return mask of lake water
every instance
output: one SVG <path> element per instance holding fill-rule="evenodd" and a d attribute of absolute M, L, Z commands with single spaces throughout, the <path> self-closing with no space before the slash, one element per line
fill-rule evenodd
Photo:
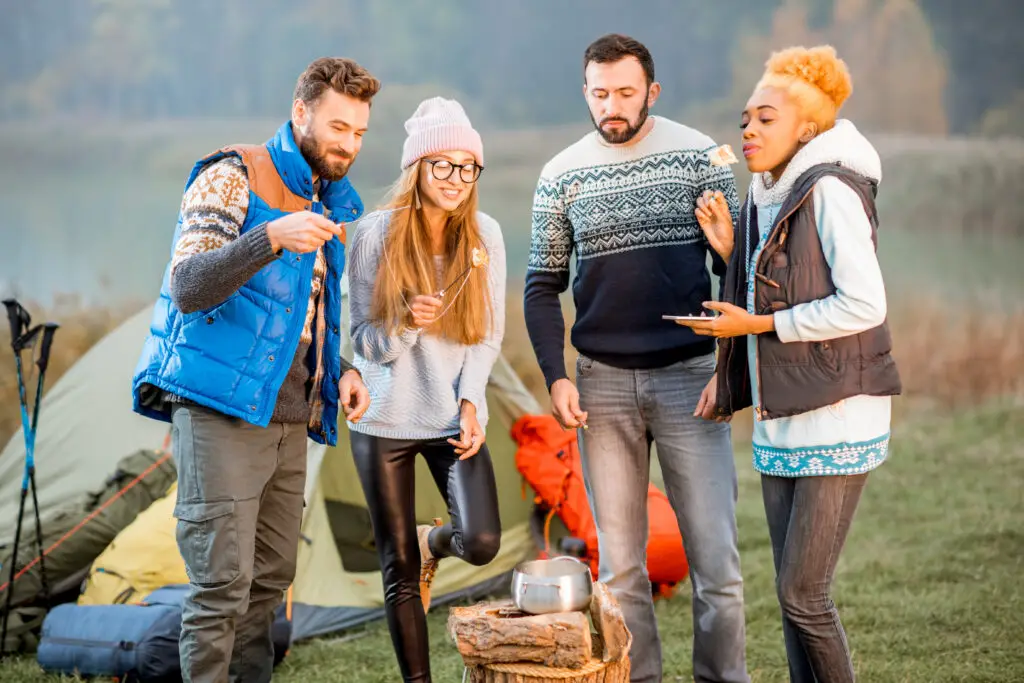
<path fill-rule="evenodd" d="M 155 298 L 168 255 L 183 184 L 190 162 L 210 143 L 179 135 L 197 150 L 181 149 L 182 143 L 140 144 L 149 154 L 144 164 L 118 162 L 130 153 L 116 150 L 94 167 L 83 160 L 93 153 L 72 143 L 53 143 L 70 147 L 66 155 L 44 148 L 33 162 L 6 163 L 12 157 L 26 155 L 25 148 L 13 150 L 9 131 L 0 140 L 0 157 L 5 160 L 0 169 L 0 294 L 14 294 L 26 300 L 46 303 L 58 294 L 72 294 L 88 302 L 138 301 Z M 988 291 L 1015 303 L 1024 291 L 1024 240 L 988 234 L 977 236 L 926 226 L 911 230 L 886 220 L 896 209 L 883 207 L 880 256 L 891 298 L 929 294 L 960 298 Z M 543 158 L 539 150 L 508 144 L 509 150 L 498 150 L 481 188 L 481 206 L 501 222 L 507 245 L 510 282 L 523 280 L 529 244 L 529 217 L 532 189 Z M 370 207 L 382 196 L 383 179 L 394 172 L 393 160 L 379 153 L 380 145 L 365 160 L 362 155 L 351 177 Z M 908 187 L 894 175 L 889 175 L 889 187 Z M 890 191 L 889 206 L 899 204 Z"/>

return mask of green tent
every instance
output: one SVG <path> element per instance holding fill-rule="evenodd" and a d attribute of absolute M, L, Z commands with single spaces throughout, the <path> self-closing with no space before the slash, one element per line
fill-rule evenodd
<path fill-rule="evenodd" d="M 136 415 L 131 409 L 131 379 L 152 313 L 147 306 L 94 346 L 44 396 L 36 447 L 38 497 L 44 516 L 58 510 L 62 502 L 101 487 L 122 457 L 143 449 L 159 449 L 165 441 L 168 425 Z M 348 446 L 347 434 L 343 428 L 336 448 L 326 448 L 309 441 L 305 515 L 294 589 L 293 638 L 297 640 L 337 631 L 383 616 L 383 590 L 365 503 Z M 541 409 L 504 358 L 499 358 L 492 373 L 487 394 L 491 417 L 487 435 L 497 476 L 503 529 L 501 551 L 488 566 L 475 567 L 454 559 L 442 562 L 434 583 L 434 605 L 507 589 L 509 573 L 517 562 L 535 552 L 528 528 L 532 502 L 523 498 L 514 459 L 516 446 L 508 432 L 517 418 Z M 24 454 L 23 438 L 19 431 L 0 454 L 0 546 L 13 539 Z M 417 470 L 416 517 L 423 522 L 448 514 L 422 459 Z M 174 525 L 174 518 L 148 516 L 146 524 Z M 351 357 L 349 344 L 343 353 Z"/>

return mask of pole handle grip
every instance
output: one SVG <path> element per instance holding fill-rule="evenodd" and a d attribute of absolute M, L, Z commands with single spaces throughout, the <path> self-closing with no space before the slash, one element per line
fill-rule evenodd
<path fill-rule="evenodd" d="M 59 326 L 58 324 L 52 322 L 48 322 L 41 325 L 43 334 L 39 358 L 36 363 L 39 369 L 40 373 L 45 373 L 48 363 L 54 335 Z"/>
<path fill-rule="evenodd" d="M 12 299 L 6 299 L 2 302 L 6 309 L 10 329 L 11 341 L 11 345 L 17 353 L 24 347 L 21 343 L 22 338 L 29 327 L 31 323 L 31 317 L 27 310 L 16 300 Z"/>

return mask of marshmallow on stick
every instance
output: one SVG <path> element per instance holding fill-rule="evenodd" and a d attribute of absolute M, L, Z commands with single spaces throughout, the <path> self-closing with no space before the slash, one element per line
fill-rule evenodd
<path fill-rule="evenodd" d="M 489 256 L 486 250 L 478 248 L 473 248 L 471 255 L 472 268 L 478 268 L 486 266 L 489 262 Z"/>
<path fill-rule="evenodd" d="M 738 160 L 734 154 L 730 145 L 724 144 L 711 151 L 709 155 L 712 165 L 717 166 L 724 166 L 738 163 Z"/>
<path fill-rule="evenodd" d="M 468 275 L 474 269 L 485 267 L 489 264 L 489 254 L 485 249 L 477 248 L 473 248 L 471 254 L 471 264 L 455 278 L 445 287 L 438 292 L 437 296 L 441 298 L 458 282 Z"/>

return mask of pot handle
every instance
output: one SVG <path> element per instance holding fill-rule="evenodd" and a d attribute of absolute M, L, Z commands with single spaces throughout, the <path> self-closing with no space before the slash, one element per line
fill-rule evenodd
<path fill-rule="evenodd" d="M 558 556 L 551 559 L 556 560 L 570 560 L 579 564 L 587 568 L 588 570 L 587 575 L 592 584 L 593 578 L 590 571 L 590 565 L 573 556 L 565 555 L 563 556 Z"/>
<path fill-rule="evenodd" d="M 524 596 L 528 591 L 529 583 L 524 583 L 521 585 L 520 592 Z M 553 584 L 552 587 L 554 587 L 559 594 L 561 594 L 561 584 Z"/>

